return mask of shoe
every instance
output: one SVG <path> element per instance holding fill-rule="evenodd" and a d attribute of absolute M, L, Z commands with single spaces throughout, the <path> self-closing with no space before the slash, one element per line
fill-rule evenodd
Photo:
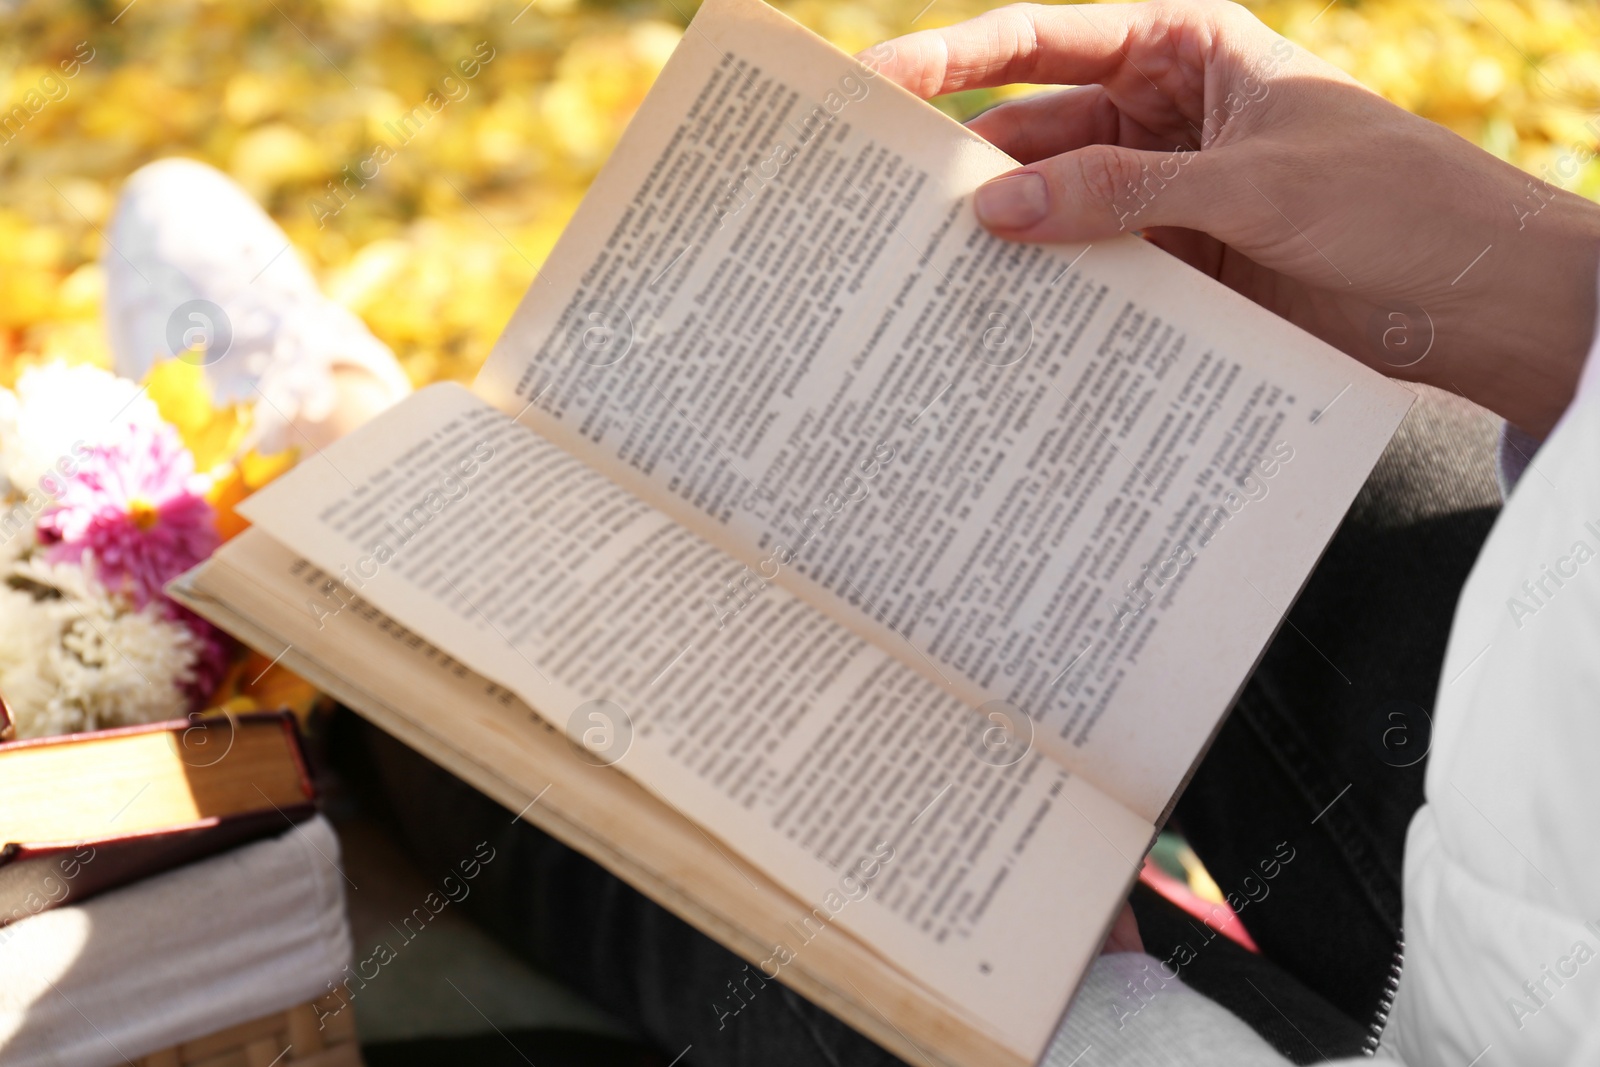
<path fill-rule="evenodd" d="M 255 446 L 269 452 L 309 443 L 317 447 L 407 394 L 412 387 L 391 352 L 353 313 L 325 297 L 281 228 L 233 181 L 210 166 L 180 157 L 147 164 L 128 179 L 121 192 L 106 240 L 106 322 L 117 374 L 138 381 L 161 359 L 180 358 L 202 365 L 214 402 L 254 404 Z"/>

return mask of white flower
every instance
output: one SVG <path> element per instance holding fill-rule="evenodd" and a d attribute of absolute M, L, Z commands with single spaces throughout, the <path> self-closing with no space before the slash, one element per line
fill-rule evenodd
<path fill-rule="evenodd" d="M 19 738 L 181 718 L 187 707 L 186 685 L 192 680 L 199 649 L 195 638 L 183 624 L 164 618 L 155 603 L 140 611 L 130 611 L 107 595 L 86 569 L 71 564 L 49 565 L 34 560 L 10 569 L 11 584 L 0 588 L 0 687 L 14 713 Z"/>
<path fill-rule="evenodd" d="M 22 371 L 14 391 L 0 389 L 0 473 L 11 491 L 21 496 L 42 488 L 40 484 L 59 463 L 75 459 L 74 446 L 80 442 L 92 444 L 128 424 L 153 425 L 161 420 L 155 404 L 139 386 L 104 370 L 86 365 L 70 365 L 60 361 Z M 42 491 L 53 496 L 47 483 Z"/>
<path fill-rule="evenodd" d="M 14 564 L 20 561 L 36 546 L 36 529 L 35 522 L 39 510 L 29 504 L 27 500 L 0 494 L 0 575 L 8 574 Z"/>
<path fill-rule="evenodd" d="M 15 716 L 19 736 L 27 737 L 48 735 L 73 729 L 72 723 L 59 724 L 47 709 L 55 689 L 43 669 L 53 640 L 48 613 L 42 610 L 31 594 L 0 586 L 0 688 Z"/>

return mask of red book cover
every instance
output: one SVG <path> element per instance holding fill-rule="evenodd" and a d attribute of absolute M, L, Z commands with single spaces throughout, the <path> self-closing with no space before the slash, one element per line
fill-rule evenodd
<path fill-rule="evenodd" d="M 220 728 L 221 724 L 274 720 L 281 724 L 304 798 L 292 804 L 275 804 L 264 795 L 260 809 L 204 818 L 183 824 L 118 834 L 101 834 L 74 841 L 0 842 L 0 927 L 64 904 L 78 902 L 99 893 L 286 830 L 315 814 L 317 796 L 293 714 L 275 711 L 207 720 L 185 720 L 1 743 L 0 758 L 8 751 L 33 746 L 68 746 L 94 740 L 144 733 L 165 732 L 180 736 L 199 727 Z M 11 717 L 0 699 L 0 739 L 10 735 Z"/>

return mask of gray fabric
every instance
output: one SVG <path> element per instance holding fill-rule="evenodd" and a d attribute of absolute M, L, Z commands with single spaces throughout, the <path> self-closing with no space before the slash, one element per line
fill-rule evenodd
<path fill-rule="evenodd" d="M 1490 412 L 1454 394 L 1420 385 L 1409 385 L 1419 396 L 1355 501 L 1346 521 L 1375 526 L 1404 526 L 1455 513 L 1484 508 L 1498 508 L 1503 500 L 1497 481 L 1494 458 L 1503 423 Z"/>
<path fill-rule="evenodd" d="M 1164 980 L 1159 962 L 1143 954 L 1125 953 L 1102 956 L 1091 970 L 1044 1061 L 1044 1067 L 1180 1067 L 1197 1064 L 1225 1064 L 1229 1067 L 1281 1067 L 1290 1063 L 1241 1020 L 1176 980 Z M 1345 1065 L 1367 1064 L 1382 1067 L 1393 1060 L 1355 1058 L 1328 1062 Z"/>

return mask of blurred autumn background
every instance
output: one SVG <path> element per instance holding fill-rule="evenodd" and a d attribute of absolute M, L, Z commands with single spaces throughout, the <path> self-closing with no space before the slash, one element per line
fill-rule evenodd
<path fill-rule="evenodd" d="M 176 153 L 209 161 L 242 182 L 286 229 L 327 288 L 393 347 L 414 381 L 470 379 L 682 32 L 691 1 L 587 2 L 583 0 L 108 0 L 0 0 L 0 77 L 10 121 L 0 131 L 0 384 L 10 384 L 22 364 L 59 358 L 108 364 L 99 317 L 101 233 L 123 179 L 144 162 Z M 1600 166 L 1592 161 L 1600 102 L 1600 10 L 1590 3 L 1539 0 L 1246 0 L 1265 22 L 1391 98 L 1547 180 L 1592 197 L 1600 193 Z M 777 6 L 848 51 L 917 28 L 952 23 L 993 5 L 950 0 L 794 0 Z M 391 127 L 472 56 L 491 56 L 461 96 L 431 118 L 346 206 L 327 190 L 383 143 L 399 143 Z M 991 102 L 980 92 L 941 102 L 961 118 Z M 74 57 L 81 60 L 72 78 L 50 78 Z"/>

